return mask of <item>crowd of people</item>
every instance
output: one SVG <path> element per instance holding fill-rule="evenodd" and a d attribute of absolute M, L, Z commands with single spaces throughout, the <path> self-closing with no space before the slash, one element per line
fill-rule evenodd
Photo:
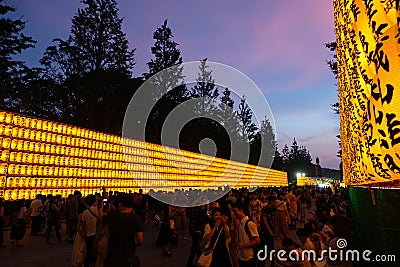
<path fill-rule="evenodd" d="M 158 200 L 150 194 L 134 193 L 103 192 L 85 197 L 78 191 L 66 199 L 50 195 L 46 196 L 38 195 L 30 204 L 21 199 L 14 204 L 8 221 L 11 226 L 10 244 L 15 247 L 22 246 L 26 228 L 26 218 L 30 216 L 30 235 L 43 236 L 50 245 L 53 241 L 51 239 L 53 230 L 58 241 L 62 241 L 61 234 L 61 221 L 66 223 L 65 241 L 73 244 L 71 266 L 140 266 L 140 260 L 136 255 L 136 250 L 144 241 L 143 231 L 147 228 L 157 227 L 159 231 L 155 246 L 160 249 L 160 257 L 173 257 L 173 247 L 180 240 L 191 239 L 191 248 L 185 266 L 196 266 L 205 259 L 207 255 L 212 254 L 212 258 L 209 266 L 243 267 L 248 266 L 263 266 L 267 263 L 271 266 L 344 266 L 349 262 L 333 262 L 321 256 L 321 250 L 334 246 L 340 237 L 351 243 L 352 237 L 352 228 L 348 221 L 349 213 L 348 191 L 339 187 L 326 188 L 306 187 L 282 187 L 280 188 L 259 188 L 251 193 L 246 189 L 229 189 L 225 195 L 217 200 L 200 206 L 190 207 L 174 206 Z M 315 252 L 314 257 L 296 260 L 282 261 L 273 254 L 269 257 L 260 258 L 260 253 L 266 246 L 269 251 L 283 249 L 288 252 L 293 251 L 311 250 Z M 0 199 L 0 246 L 5 246 L 2 229 L 3 225 L 4 207 Z M 182 191 L 176 195 L 182 197 L 189 195 Z M 291 228 L 296 234 L 294 239 L 290 232 Z"/>

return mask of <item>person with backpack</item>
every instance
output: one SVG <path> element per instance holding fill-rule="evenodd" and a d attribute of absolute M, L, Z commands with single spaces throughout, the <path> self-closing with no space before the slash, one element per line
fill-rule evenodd
<path fill-rule="evenodd" d="M 239 220 L 238 229 L 238 238 L 237 242 L 238 254 L 238 261 L 240 267 L 256 267 L 257 263 L 257 255 L 254 250 L 255 250 L 256 246 L 260 244 L 260 239 L 256 223 L 252 222 L 249 217 L 245 215 L 244 211 L 245 205 L 241 202 L 233 204 L 233 210 L 235 217 Z"/>

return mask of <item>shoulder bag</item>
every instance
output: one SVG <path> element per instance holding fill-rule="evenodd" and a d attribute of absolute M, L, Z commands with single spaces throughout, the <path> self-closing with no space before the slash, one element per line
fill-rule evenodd
<path fill-rule="evenodd" d="M 224 227 L 222 227 L 218 235 L 213 247 L 211 250 L 207 250 L 202 253 L 199 258 L 197 263 L 197 267 L 208 267 L 211 265 L 212 259 L 213 251 L 215 248 L 218 241 L 219 237 L 221 233 L 224 229 Z"/>

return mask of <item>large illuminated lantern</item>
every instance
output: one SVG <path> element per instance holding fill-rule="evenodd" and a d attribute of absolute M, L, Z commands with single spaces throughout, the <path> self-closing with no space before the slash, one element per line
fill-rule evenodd
<path fill-rule="evenodd" d="M 287 185 L 287 173 L 254 166 L 158 145 L 129 139 L 64 124 L 19 115 L 10 112 L 0 111 L 0 195 L 7 200 L 24 198 L 31 199 L 38 193 L 45 194 L 60 194 L 64 197 L 76 190 L 80 190 L 84 195 L 101 191 L 101 189 L 123 192 L 131 191 L 135 192 L 141 188 L 147 193 L 150 189 L 159 190 L 187 189 L 191 188 L 200 189 L 216 179 L 221 186 L 249 187 L 255 181 L 262 186 L 280 186 Z"/>
<path fill-rule="evenodd" d="M 398 1 L 366 0 L 334 0 L 334 10 L 336 31 L 339 98 L 340 108 L 341 134 L 344 178 L 347 185 L 378 185 L 396 184 L 400 178 L 400 36 L 399 27 L 400 19 Z"/>

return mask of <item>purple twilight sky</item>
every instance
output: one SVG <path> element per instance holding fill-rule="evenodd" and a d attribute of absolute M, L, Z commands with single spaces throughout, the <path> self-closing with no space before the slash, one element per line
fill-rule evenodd
<path fill-rule="evenodd" d="M 120 16 L 124 18 L 123 28 L 132 49 L 136 47 L 134 76 L 139 76 L 148 70 L 146 64 L 152 57 L 149 49 L 153 44 L 152 33 L 167 19 L 175 40 L 179 45 L 184 62 L 206 58 L 210 61 L 226 64 L 240 70 L 251 78 L 263 92 L 269 102 L 275 120 L 279 150 L 286 144 L 290 145 L 295 136 L 299 144 L 308 148 L 315 164 L 315 158 L 319 156 L 322 167 L 337 168 L 340 160 L 337 158 L 338 144 L 335 136 L 339 133 L 339 118 L 329 106 L 337 100 L 337 84 L 325 61 L 332 58 L 332 53 L 325 48 L 324 44 L 335 40 L 333 13 L 333 1 L 324 0 L 234 1 L 223 0 L 215 1 L 148 1 L 119 1 Z M 39 66 L 38 62 L 44 51 L 54 38 L 66 39 L 69 34 L 71 19 L 82 5 L 79 0 L 13 0 L 4 1 L 17 8 L 16 15 L 27 21 L 24 33 L 37 41 L 36 47 L 23 52 L 22 58 L 30 66 Z"/>

